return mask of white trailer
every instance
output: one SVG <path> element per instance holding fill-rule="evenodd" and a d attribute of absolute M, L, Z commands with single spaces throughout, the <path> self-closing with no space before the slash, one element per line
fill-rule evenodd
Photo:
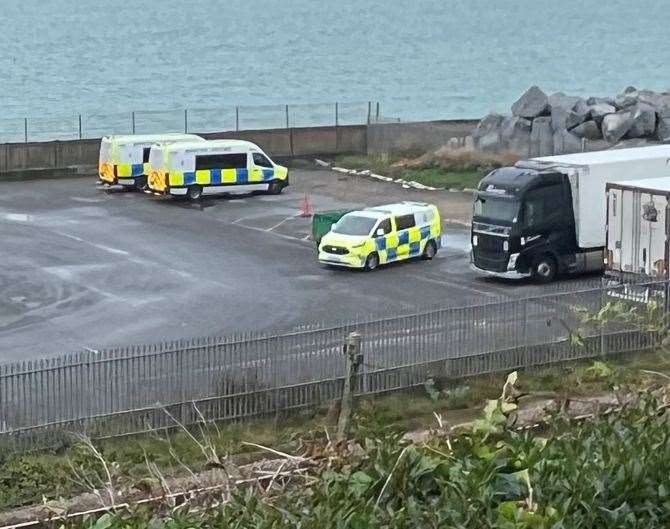
<path fill-rule="evenodd" d="M 607 275 L 613 277 L 637 279 L 668 279 L 669 243 L 668 208 L 670 204 L 670 178 L 662 177 L 607 184 Z"/>

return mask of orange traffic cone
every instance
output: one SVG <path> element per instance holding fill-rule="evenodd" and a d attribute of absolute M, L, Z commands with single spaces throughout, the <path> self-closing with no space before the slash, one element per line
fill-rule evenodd
<path fill-rule="evenodd" d="M 306 193 L 301 202 L 300 217 L 311 217 L 314 213 L 314 209 Z"/>

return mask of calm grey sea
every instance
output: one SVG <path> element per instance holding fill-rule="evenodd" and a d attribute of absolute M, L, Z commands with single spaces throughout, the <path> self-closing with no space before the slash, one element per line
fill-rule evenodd
<path fill-rule="evenodd" d="M 670 6 L 667 0 L 225 0 L 0 0 L 0 118 L 59 116 L 65 114 L 190 107 L 381 100 L 383 115 L 412 119 L 478 117 L 490 110 L 504 110 L 529 85 L 584 95 L 613 94 L 628 85 L 658 89 L 670 88 Z"/>

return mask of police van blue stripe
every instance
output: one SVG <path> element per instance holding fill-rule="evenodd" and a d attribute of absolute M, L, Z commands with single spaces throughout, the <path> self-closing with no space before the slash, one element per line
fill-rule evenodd
<path fill-rule="evenodd" d="M 195 172 L 185 172 L 184 175 L 184 185 L 191 185 L 196 183 L 196 177 Z"/>
<path fill-rule="evenodd" d="M 430 232 L 431 230 L 429 226 L 424 226 L 420 228 L 420 230 L 421 238 L 424 239 L 428 238 L 430 236 Z"/>
<path fill-rule="evenodd" d="M 407 231 L 403 231 L 399 233 L 399 243 L 400 245 L 409 243 L 409 234 Z"/>
<path fill-rule="evenodd" d="M 274 176 L 274 169 L 263 169 L 262 171 L 264 180 L 271 180 Z"/>
<path fill-rule="evenodd" d="M 144 173 L 144 164 L 132 164 L 132 176 L 142 176 Z"/>
<path fill-rule="evenodd" d="M 221 183 L 221 170 L 219 169 L 211 169 L 210 172 L 210 180 L 212 185 L 217 185 Z"/>
<path fill-rule="evenodd" d="M 379 237 L 381 238 L 377 238 L 376 241 L 377 250 L 381 251 L 386 249 L 386 239 L 383 237 Z"/>
<path fill-rule="evenodd" d="M 387 257 L 390 261 L 390 259 L 395 259 L 397 256 L 397 249 L 395 248 L 389 248 L 387 251 Z"/>
<path fill-rule="evenodd" d="M 410 254 L 415 254 L 419 252 L 420 250 L 420 243 L 418 242 L 412 242 L 414 243 L 410 243 Z"/>

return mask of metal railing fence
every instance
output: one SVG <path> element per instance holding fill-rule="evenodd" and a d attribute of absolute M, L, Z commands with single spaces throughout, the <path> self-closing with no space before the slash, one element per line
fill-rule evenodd
<path fill-rule="evenodd" d="M 581 327 L 577 306 L 594 313 L 615 302 L 627 310 L 655 302 L 664 307 L 667 282 L 643 285 L 618 285 L 461 307 L 452 307 L 404 316 L 332 327 L 309 328 L 278 335 L 249 334 L 224 338 L 204 338 L 151 345 L 134 346 L 0 365 L 0 446 L 17 450 L 59 443 L 67 432 L 84 432 L 93 437 L 119 436 L 175 426 L 174 417 L 184 424 L 195 424 L 201 415 L 207 420 L 240 420 L 283 411 L 322 405 L 340 397 L 344 373 L 343 343 L 350 331 L 361 333 L 364 363 L 358 375 L 356 391 L 361 396 L 417 386 L 430 377 L 455 378 L 644 349 L 656 345 L 659 336 L 640 322 L 619 317 L 602 327 Z M 574 340 L 575 332 L 581 336 L 580 344 Z"/>
<path fill-rule="evenodd" d="M 380 120 L 380 102 L 344 102 L 309 104 L 250 106 L 228 106 L 212 108 L 195 108 L 151 111 L 147 110 L 110 113 L 79 114 L 55 118 L 18 118 L 0 119 L 0 143 L 29 142 L 94 138 L 115 134 L 143 134 L 173 132 L 194 132 L 198 133 L 322 126 L 352 125 L 365 124 Z"/>

